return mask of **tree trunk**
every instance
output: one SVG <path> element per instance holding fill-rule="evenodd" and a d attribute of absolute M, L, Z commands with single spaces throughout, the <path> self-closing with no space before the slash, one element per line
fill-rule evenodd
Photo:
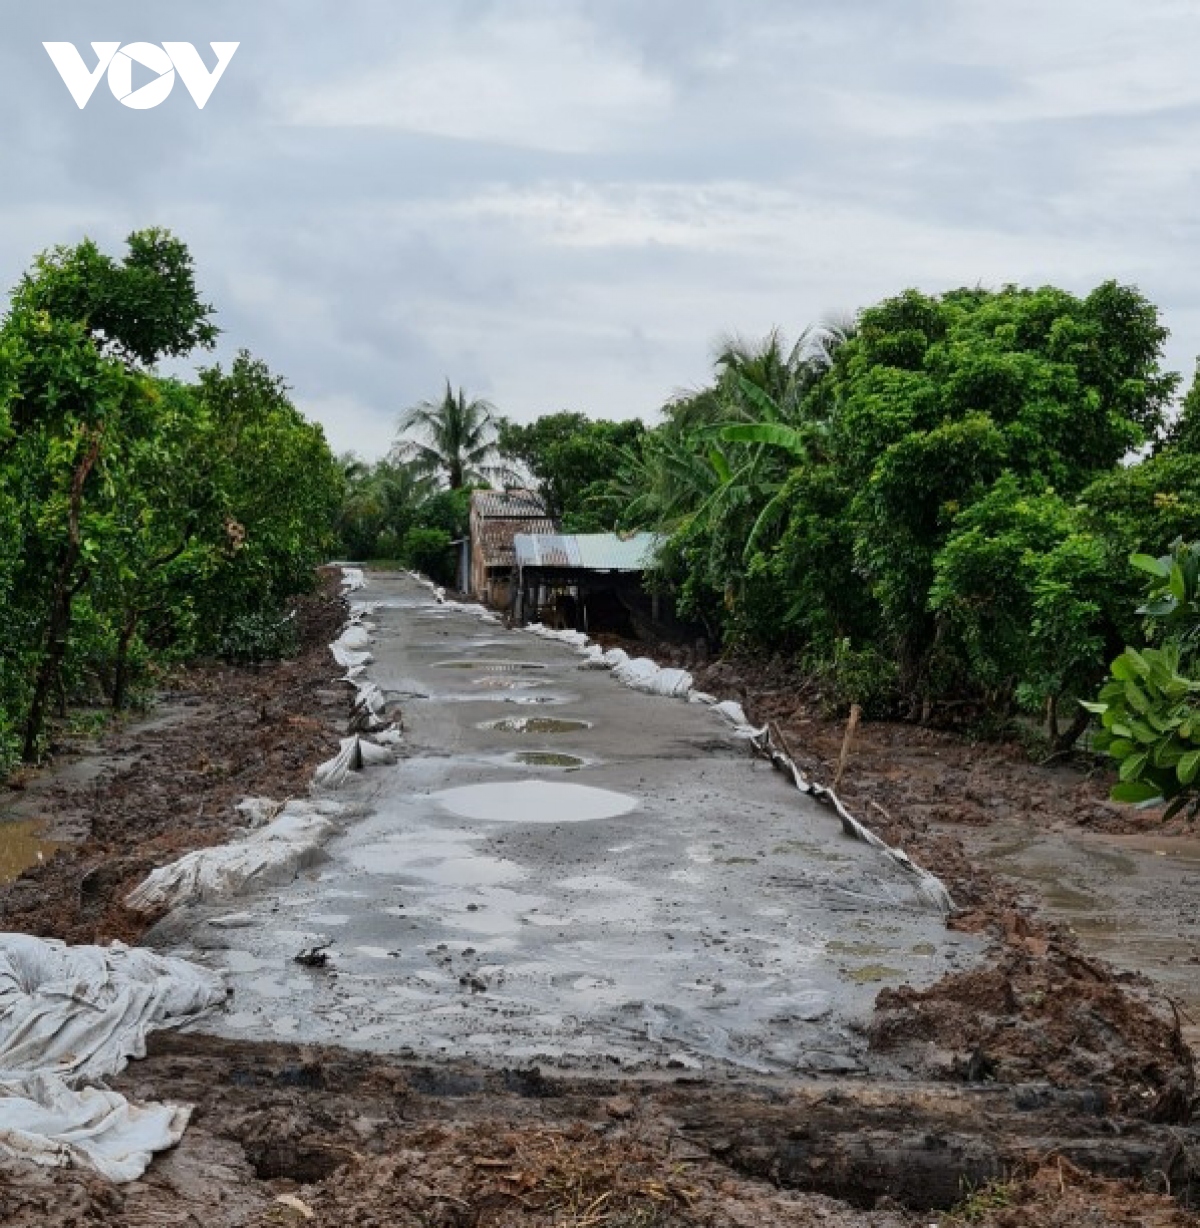
<path fill-rule="evenodd" d="M 119 711 L 125 707 L 128 678 L 128 650 L 138 623 L 139 612 L 134 609 L 127 612 L 119 637 L 116 658 L 112 699 L 112 709 Z"/>
<path fill-rule="evenodd" d="M 86 581 L 87 571 L 72 582 L 81 552 L 80 518 L 85 484 L 99 457 L 102 436 L 96 433 L 88 450 L 73 474 L 70 495 L 67 541 L 63 548 L 57 570 L 43 642 L 44 647 L 25 727 L 22 757 L 25 763 L 36 762 L 38 744 L 44 725 L 47 706 L 67 651 L 74 597 Z"/>
<path fill-rule="evenodd" d="M 1055 753 L 1062 753 L 1071 749 L 1086 729 L 1092 716 L 1082 705 L 1077 705 L 1075 713 L 1070 725 L 1055 737 L 1052 749 Z"/>

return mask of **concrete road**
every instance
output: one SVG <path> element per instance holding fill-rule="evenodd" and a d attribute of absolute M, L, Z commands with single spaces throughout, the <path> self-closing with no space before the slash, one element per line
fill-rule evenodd
<path fill-rule="evenodd" d="M 180 910 L 157 928 L 152 940 L 226 973 L 235 993 L 228 1013 L 204 1026 L 240 1038 L 316 1041 L 420 1055 L 598 1067 L 851 1071 L 865 1064 L 862 1029 L 881 985 L 926 984 L 978 957 L 976 941 L 947 931 L 888 857 L 844 835 L 836 818 L 797 793 L 702 705 L 634 693 L 605 672 L 582 670 L 573 650 L 440 606 L 408 576 L 374 574 L 357 598 L 379 602 L 370 675 L 403 709 L 406 739 L 399 763 L 362 772 L 339 796 L 357 808 L 319 866 L 270 894 Z M 325 968 L 302 968 L 293 956 L 320 941 L 329 943 Z"/>

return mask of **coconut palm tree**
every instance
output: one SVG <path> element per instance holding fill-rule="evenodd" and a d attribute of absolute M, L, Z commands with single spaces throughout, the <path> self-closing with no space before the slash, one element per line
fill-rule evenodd
<path fill-rule="evenodd" d="M 418 470 L 444 478 L 451 489 L 458 489 L 470 482 L 487 481 L 495 471 L 497 424 L 495 406 L 483 399 L 468 399 L 463 389 L 454 392 L 448 380 L 441 400 L 422 402 L 405 411 L 400 420 L 399 435 L 393 450 L 396 460 L 411 464 Z"/>

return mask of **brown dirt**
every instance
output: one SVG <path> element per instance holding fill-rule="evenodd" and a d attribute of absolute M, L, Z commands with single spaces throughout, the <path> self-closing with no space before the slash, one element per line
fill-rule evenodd
<path fill-rule="evenodd" d="M 174 1096 L 197 1106 L 180 1147 L 155 1162 L 142 1180 L 117 1189 L 83 1171 L 0 1170 L 0 1222 L 16 1228 L 144 1227 L 170 1225 L 252 1228 L 311 1223 L 328 1228 L 509 1228 L 516 1225 L 575 1228 L 912 1228 L 957 1222 L 936 1212 L 911 1210 L 878 1191 L 890 1178 L 902 1200 L 921 1202 L 923 1173 L 902 1192 L 907 1157 L 937 1173 L 943 1155 L 987 1151 L 985 1171 L 1000 1172 L 1000 1185 L 987 1188 L 986 1203 L 1004 1213 L 1025 1208 L 1026 1218 L 961 1221 L 1029 1225 L 1138 1223 L 1130 1214 L 1144 1210 L 1154 1225 L 1195 1223 L 1171 1201 L 1130 1181 L 1103 1181 L 1076 1171 L 1065 1157 L 1144 1149 L 1163 1170 L 1151 1180 L 1188 1180 L 1187 1151 L 1160 1159 L 1165 1132 L 1134 1126 L 1114 1143 L 1109 1120 L 1065 1104 L 1021 1105 L 1005 1094 L 974 1095 L 885 1087 L 546 1077 L 535 1069 L 494 1071 L 456 1062 L 428 1066 L 334 1049 L 163 1035 L 152 1038 L 149 1055 L 113 1083 L 138 1100 Z M 1064 1220 L 1039 1171 L 1048 1136 L 1060 1139 L 1064 1159 L 1047 1170 L 1074 1192 L 1066 1204 L 1112 1218 Z M 1020 1137 L 1011 1147 L 996 1141 L 1013 1124 Z M 986 1200 L 979 1194 L 963 1213 L 974 1216 Z M 843 1155 L 854 1156 L 854 1167 L 837 1171 Z M 911 1150 L 888 1153 L 903 1138 Z M 1196 1150 L 1194 1131 L 1183 1142 Z"/>
<path fill-rule="evenodd" d="M 1185 1228 L 1196 1224 L 1196 1216 L 1182 1209 L 1172 1198 L 1131 1190 L 1127 1184 L 1089 1175 L 1060 1159 L 1039 1166 L 1030 1176 L 979 1193 L 962 1211 L 941 1221 L 944 1228 L 1030 1228 L 1131 1228 Z"/>
<path fill-rule="evenodd" d="M 848 808 L 885 839 L 944 880 L 957 906 L 950 927 L 991 935 L 995 942 L 992 961 L 982 969 L 947 976 L 928 990 L 882 990 L 869 1034 L 873 1049 L 892 1054 L 917 1075 L 952 1080 L 1047 1081 L 1059 1087 L 1103 1087 L 1115 1096 L 1122 1112 L 1164 1121 L 1190 1121 L 1196 1107 L 1194 1056 L 1184 1040 L 1178 1011 L 1150 980 L 1087 957 L 1066 927 L 1045 921 L 1021 901 L 1016 887 L 973 860 L 947 825 L 998 825 L 1032 815 L 1045 822 L 1122 831 L 1154 821 L 1106 800 L 1109 778 L 1096 767 L 1036 765 L 1018 745 L 976 743 L 953 733 L 891 722 L 860 723 L 838 791 Z M 699 689 L 741 701 L 754 724 L 766 724 L 810 778 L 829 786 L 833 782 L 845 735 L 845 722 L 822 715 L 798 676 L 775 663 L 722 661 L 693 669 Z"/>
<path fill-rule="evenodd" d="M 828 1127 L 822 1108 L 871 1097 L 868 1084 L 798 1102 L 793 1089 L 681 1084 L 656 1088 L 624 1082 L 554 1085 L 535 1072 L 481 1072 L 447 1064 L 421 1068 L 334 1050 L 239 1044 L 187 1036 L 155 1038 L 150 1055 L 114 1082 L 132 1097 L 196 1103 L 193 1123 L 178 1150 L 156 1160 L 143 1180 L 117 1189 L 86 1171 L 0 1170 L 0 1222 L 19 1228 L 84 1226 L 341 1224 L 499 1228 L 509 1225 L 650 1226 L 824 1225 L 828 1228 L 910 1228 L 935 1222 L 1047 1228 L 1145 1223 L 1155 1228 L 1198 1222 L 1174 1202 L 1127 1181 L 1108 1181 L 1024 1156 L 1014 1170 L 1029 1174 L 979 1192 L 953 1219 L 882 1204 L 866 1211 L 817 1193 L 784 1193 L 780 1183 L 839 1193 L 869 1208 L 875 1197 L 832 1180 L 829 1158 L 815 1153 Z M 1013 747 L 975 746 L 944 732 L 870 723 L 861 728 L 841 791 L 853 810 L 948 881 L 961 909 L 952 924 L 994 934 L 995 960 L 977 972 L 949 977 L 925 992 L 883 991 L 870 1040 L 916 1074 L 947 1081 L 1049 1082 L 1088 1102 L 1044 1122 L 1038 1155 L 1074 1131 L 1098 1147 L 1111 1135 L 1136 1140 L 1148 1121 L 1186 1122 L 1192 1110 L 1192 1064 L 1171 1011 L 1141 982 L 1083 957 L 1071 937 L 1020 908 L 1014 889 L 971 862 L 960 843 L 932 823 L 997 823 L 1016 809 L 1083 826 L 1127 829 L 1129 816 L 1106 801 L 1107 782 L 1073 766 L 1038 768 Z M 100 741 L 107 770 L 91 781 L 37 790 L 38 813 L 63 827 L 84 820 L 84 839 L 0 891 L 0 927 L 85 942 L 137 938 L 152 919 L 130 916 L 118 901 L 150 868 L 225 837 L 239 822 L 233 806 L 245 796 L 304 794 L 314 765 L 333 751 L 347 713 L 345 693 L 334 686 L 326 645 L 345 616 L 332 575 L 322 595 L 300 605 L 303 652 L 297 660 L 256 670 L 209 666 L 182 673 L 165 699 L 179 719 L 114 729 Z M 797 681 L 773 668 L 718 665 L 697 671 L 701 687 L 743 700 L 756 719 L 774 721 L 812 776 L 829 781 L 843 731 L 799 699 Z M 868 1140 L 911 1126 L 911 1108 L 881 1103 L 848 1138 L 849 1172 L 881 1172 Z M 993 1145 L 1006 1128 L 969 1100 L 959 1127 Z M 942 1118 L 916 1123 L 920 1154 L 946 1147 Z"/>
<path fill-rule="evenodd" d="M 55 830 L 83 826 L 82 838 L 0 889 L 0 928 L 81 943 L 136 940 L 158 918 L 129 912 L 120 901 L 150 870 L 196 848 L 219 843 L 244 822 L 233 807 L 247 796 L 287 797 L 306 794 L 314 765 L 335 752 L 348 709 L 346 693 L 330 684 L 335 672 L 327 648 L 345 619 L 345 604 L 338 592 L 339 573 L 325 571 L 320 592 L 295 602 L 302 651 L 295 659 L 246 668 L 209 664 L 181 671 L 160 701 L 180 719 L 131 723 L 111 729 L 100 741 L 99 757 L 112 765 L 87 783 L 64 782 L 37 789 L 31 808 Z M 30 784 L 19 780 L 16 790 L 9 786 L 9 803 Z"/>

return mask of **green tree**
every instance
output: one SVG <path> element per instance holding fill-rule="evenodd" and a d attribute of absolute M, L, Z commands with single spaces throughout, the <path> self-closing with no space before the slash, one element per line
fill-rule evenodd
<path fill-rule="evenodd" d="M 405 411 L 400 420 L 400 435 L 395 445 L 394 456 L 398 461 L 410 463 L 420 471 L 443 478 L 452 490 L 474 483 L 486 484 L 495 470 L 498 427 L 495 408 L 485 399 L 468 399 L 461 388 L 455 393 L 448 381 L 441 400 L 422 402 Z"/>
<path fill-rule="evenodd" d="M 645 427 L 637 420 L 618 422 L 591 419 L 581 413 L 563 412 L 545 415 L 526 425 L 500 419 L 497 448 L 513 468 L 527 471 L 553 519 L 560 521 L 567 532 L 607 531 L 613 527 L 612 506 L 605 507 L 608 483 L 616 479 L 629 449 L 637 449 Z"/>
<path fill-rule="evenodd" d="M 90 241 L 42 255 L 17 287 L 0 331 L 24 354 L 10 405 L 11 449 L 6 466 L 22 469 L 24 526 L 21 532 L 18 581 L 29 631 L 36 627 L 33 678 L 23 736 L 23 755 L 28 761 L 36 758 L 49 702 L 68 650 L 74 604 L 105 555 L 130 445 L 155 430 L 151 381 L 141 368 L 162 356 L 185 354 L 198 344 L 211 345 L 216 331 L 207 319 L 210 309 L 196 298 L 187 248 L 163 232 L 146 230 L 130 237 L 128 254 L 121 263 L 102 256 Z"/>

